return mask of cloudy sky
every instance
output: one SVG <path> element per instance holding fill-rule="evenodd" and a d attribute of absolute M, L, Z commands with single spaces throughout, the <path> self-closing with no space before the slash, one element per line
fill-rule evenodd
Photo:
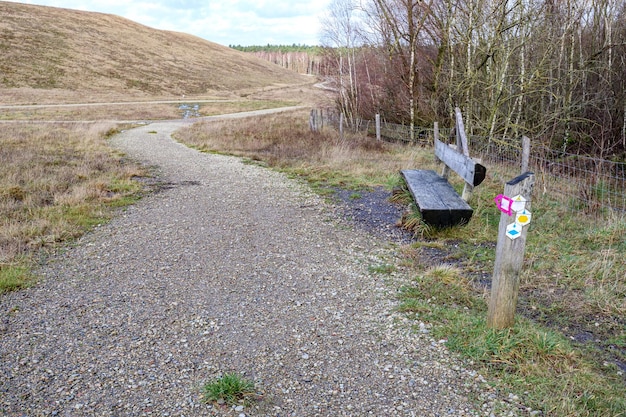
<path fill-rule="evenodd" d="M 115 14 L 154 28 L 189 33 L 226 46 L 231 45 L 301 44 L 318 45 L 320 36 L 320 17 L 326 10 L 331 0 L 158 0 L 148 1 L 116 0 L 21 0 L 17 2 Z"/>

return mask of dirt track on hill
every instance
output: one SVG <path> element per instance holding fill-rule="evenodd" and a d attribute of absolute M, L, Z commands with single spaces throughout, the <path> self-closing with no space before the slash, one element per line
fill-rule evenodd
<path fill-rule="evenodd" d="M 390 276 L 374 274 L 375 267 L 392 261 L 396 247 L 377 236 L 358 230 L 335 216 L 335 209 L 311 194 L 305 186 L 264 168 L 245 164 L 237 158 L 199 153 L 173 141 L 170 134 L 188 121 L 154 122 L 116 136 L 112 143 L 130 156 L 158 168 L 161 190 L 147 197 L 108 224 L 99 227 L 42 268 L 43 281 L 33 288 L 0 297 L 0 414 L 10 416 L 140 416 L 144 415 L 197 416 L 229 415 L 242 416 L 489 416 L 497 399 L 476 373 L 465 369 L 447 350 L 443 341 L 431 340 L 427 324 L 411 330 L 413 322 L 394 312 L 396 289 L 408 279 L 400 270 Z M 250 404 L 236 409 L 202 403 L 201 384 L 225 372 L 240 372 L 257 383 L 259 398 Z"/>

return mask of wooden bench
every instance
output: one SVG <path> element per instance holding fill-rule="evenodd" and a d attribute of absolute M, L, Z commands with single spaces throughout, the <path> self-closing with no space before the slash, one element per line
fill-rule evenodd
<path fill-rule="evenodd" d="M 473 213 L 473 208 L 468 204 L 473 187 L 477 186 L 484 180 L 486 173 L 486 168 L 465 154 L 458 151 L 453 147 L 442 142 L 438 138 L 437 128 L 435 126 L 435 155 L 444 165 L 442 175 L 438 175 L 434 170 L 402 170 L 401 174 L 420 211 L 423 221 L 427 224 L 438 227 L 446 227 L 468 223 Z M 454 171 L 466 182 L 462 198 L 447 181 L 450 170 Z M 460 111 L 458 111 L 457 120 L 457 149 L 465 149 L 467 154 L 467 142 L 463 143 L 464 135 L 460 118 Z"/>

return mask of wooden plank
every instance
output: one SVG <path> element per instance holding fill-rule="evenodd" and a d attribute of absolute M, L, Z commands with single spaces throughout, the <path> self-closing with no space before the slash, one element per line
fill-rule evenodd
<path fill-rule="evenodd" d="M 462 154 L 453 149 L 448 145 L 438 140 L 435 140 L 435 156 L 439 159 L 453 170 L 468 183 L 474 186 L 477 186 L 482 183 L 486 175 L 486 167 L 478 163 L 473 159 Z"/>
<path fill-rule="evenodd" d="M 456 107 L 455 110 L 455 119 L 457 135 L 457 146 L 459 146 L 465 156 L 469 157 L 469 150 L 467 137 L 465 132 L 464 125 L 460 108 Z"/>
<path fill-rule="evenodd" d="M 506 213 L 502 213 L 499 225 L 499 231 L 496 249 L 496 256 L 492 281 L 491 293 L 488 310 L 487 325 L 491 328 L 501 329 L 513 326 L 519 288 L 519 278 L 523 263 L 528 225 L 524 226 L 519 237 L 513 240 L 506 236 L 506 228 L 515 221 L 515 215 L 509 217 Z M 525 209 L 530 212 L 530 203 L 535 177 L 533 173 L 527 172 L 506 183 L 504 191 L 504 195 L 511 198 L 521 194 L 527 200 Z"/>
<path fill-rule="evenodd" d="M 439 227 L 446 227 L 469 222 L 473 213 L 473 209 L 464 201 L 461 199 L 454 189 L 447 181 L 432 170 L 404 170 L 400 173 L 405 179 L 407 186 L 420 210 L 420 212 L 425 223 Z"/>

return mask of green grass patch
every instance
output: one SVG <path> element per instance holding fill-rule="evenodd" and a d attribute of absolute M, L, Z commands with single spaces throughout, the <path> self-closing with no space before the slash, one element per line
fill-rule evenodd
<path fill-rule="evenodd" d="M 445 324 L 433 328 L 433 336 L 437 338 L 447 338 L 448 348 L 470 359 L 481 367 L 481 372 L 503 382 L 512 392 L 523 393 L 523 401 L 525 405 L 551 416 L 619 416 L 626 412 L 626 397 L 623 396 L 624 382 L 612 368 L 608 373 L 599 369 L 577 349 L 572 346 L 570 341 L 561 334 L 552 330 L 544 328 L 522 318 L 518 319 L 516 325 L 512 329 L 496 330 L 487 328 L 485 315 L 466 311 L 447 315 L 447 320 Z"/>
<path fill-rule="evenodd" d="M 234 405 L 240 403 L 247 404 L 255 395 L 255 386 L 254 382 L 250 381 L 235 373 L 228 373 L 207 383 L 203 386 L 204 401 L 208 403 L 213 402 L 220 404 Z"/>
<path fill-rule="evenodd" d="M 624 381 L 613 366 L 603 370 L 593 359 L 593 353 L 586 353 L 572 345 L 570 340 L 558 332 L 538 325 L 527 319 L 519 317 L 514 328 L 502 330 L 489 329 L 486 325 L 486 300 L 473 291 L 469 281 L 463 277 L 463 271 L 449 266 L 440 266 L 426 270 L 415 279 L 414 283 L 401 289 L 399 295 L 401 302 L 399 310 L 414 318 L 433 324 L 431 331 L 434 338 L 447 340 L 446 344 L 449 349 L 472 361 L 482 374 L 510 392 L 521 393 L 524 405 L 543 412 L 547 416 L 619 416 L 626 411 L 626 399 L 623 395 Z"/>
<path fill-rule="evenodd" d="M 27 266 L 19 265 L 0 265 L 0 294 L 28 287 L 33 282 L 33 277 L 30 270 Z"/>
<path fill-rule="evenodd" d="M 397 269 L 395 265 L 389 264 L 383 264 L 379 265 L 373 265 L 368 267 L 368 271 L 373 274 L 389 275 L 396 271 Z"/>

